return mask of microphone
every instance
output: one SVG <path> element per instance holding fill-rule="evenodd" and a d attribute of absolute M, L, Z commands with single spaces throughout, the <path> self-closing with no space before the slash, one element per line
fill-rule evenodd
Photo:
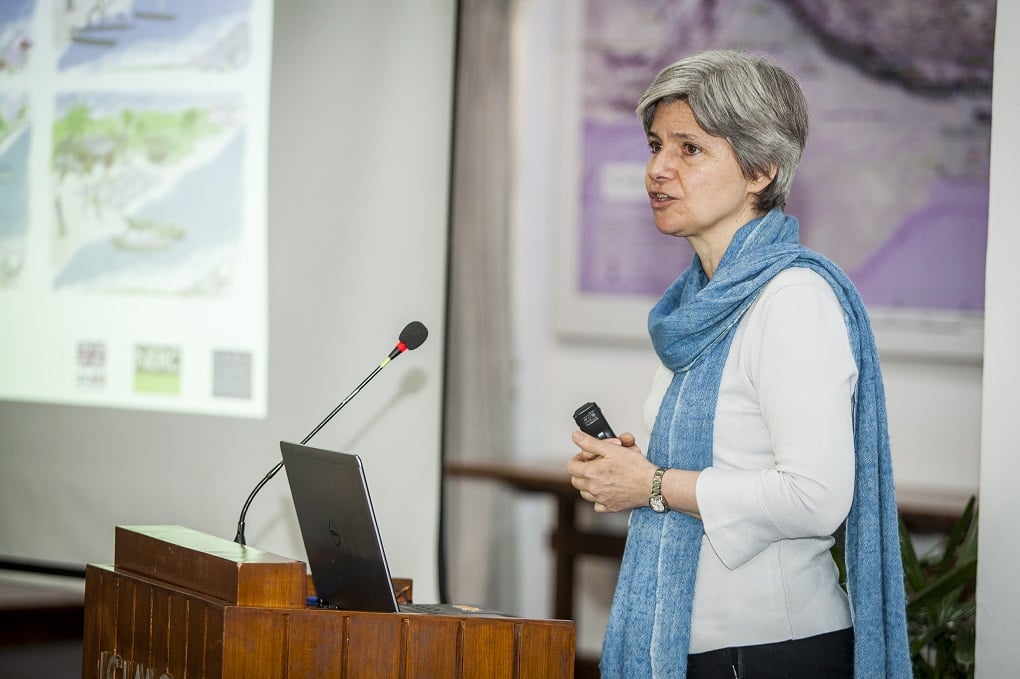
<path fill-rule="evenodd" d="M 428 334 L 427 328 L 420 321 L 413 321 L 407 324 L 398 337 L 398 343 L 388 356 L 388 360 L 383 362 L 380 368 L 384 366 L 387 362 L 407 350 L 413 350 L 422 345 L 427 338 Z"/>
<path fill-rule="evenodd" d="M 406 351 L 415 349 L 422 345 L 427 338 L 428 332 L 427 328 L 419 321 L 413 321 L 406 325 L 399 335 L 397 344 L 384 360 L 345 398 L 301 441 L 301 445 L 305 444 L 323 427 L 376 376 L 379 372 L 395 358 Z M 250 493 L 241 511 L 237 526 L 234 542 L 245 546 L 245 522 L 246 514 L 254 498 L 264 485 L 270 481 L 284 466 L 282 459 L 265 475 Z"/>

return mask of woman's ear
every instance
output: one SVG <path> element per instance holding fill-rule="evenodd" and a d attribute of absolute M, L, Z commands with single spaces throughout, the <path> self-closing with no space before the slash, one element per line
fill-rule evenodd
<path fill-rule="evenodd" d="M 777 173 L 777 166 L 773 164 L 769 169 L 767 173 L 760 174 L 751 180 L 751 192 L 756 194 L 760 192 L 770 185 L 775 178 Z"/>

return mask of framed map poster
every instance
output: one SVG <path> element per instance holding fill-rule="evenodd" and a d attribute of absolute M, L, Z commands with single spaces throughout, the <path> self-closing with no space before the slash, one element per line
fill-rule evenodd
<path fill-rule="evenodd" d="M 661 68 L 691 53 L 712 48 L 736 48 L 769 55 L 799 79 L 809 104 L 811 134 L 785 211 L 801 221 L 801 242 L 834 260 L 850 275 L 868 305 L 882 352 L 979 360 L 981 356 L 990 143 L 992 54 L 995 0 L 935 5 L 902 0 L 844 3 L 837 0 L 643 0 L 621 4 L 610 0 L 577 0 L 565 21 L 577 52 L 567 56 L 565 81 L 582 83 L 567 119 L 577 122 L 565 156 L 577 164 L 576 211 L 567 223 L 576 225 L 564 250 L 572 255 L 559 284 L 558 329 L 564 334 L 603 334 L 622 339 L 643 338 L 647 311 L 694 255 L 684 239 L 663 237 L 654 227 L 642 177 L 649 150 L 634 109 L 637 99 Z"/>

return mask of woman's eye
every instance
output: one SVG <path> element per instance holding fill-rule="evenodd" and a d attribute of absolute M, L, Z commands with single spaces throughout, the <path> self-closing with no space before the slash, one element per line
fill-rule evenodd
<path fill-rule="evenodd" d="M 683 147 L 684 153 L 688 155 L 695 155 L 700 153 L 701 149 L 694 144 L 686 143 Z"/>
<path fill-rule="evenodd" d="M 662 144 L 658 142 L 649 142 L 649 148 L 652 155 L 657 154 L 662 148 Z"/>

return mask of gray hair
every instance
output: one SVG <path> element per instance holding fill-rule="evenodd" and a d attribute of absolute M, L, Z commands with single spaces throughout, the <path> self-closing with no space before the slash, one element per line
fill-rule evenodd
<path fill-rule="evenodd" d="M 726 139 L 733 149 L 744 176 L 749 179 L 768 175 L 776 168 L 775 179 L 757 195 L 756 207 L 763 212 L 785 205 L 807 138 L 808 128 L 807 104 L 797 80 L 790 74 L 766 58 L 734 50 L 712 50 L 699 53 L 676 62 L 661 71 L 638 101 L 637 113 L 647 134 L 651 128 L 657 104 L 684 101 L 689 105 L 698 124 L 709 134 Z"/>

